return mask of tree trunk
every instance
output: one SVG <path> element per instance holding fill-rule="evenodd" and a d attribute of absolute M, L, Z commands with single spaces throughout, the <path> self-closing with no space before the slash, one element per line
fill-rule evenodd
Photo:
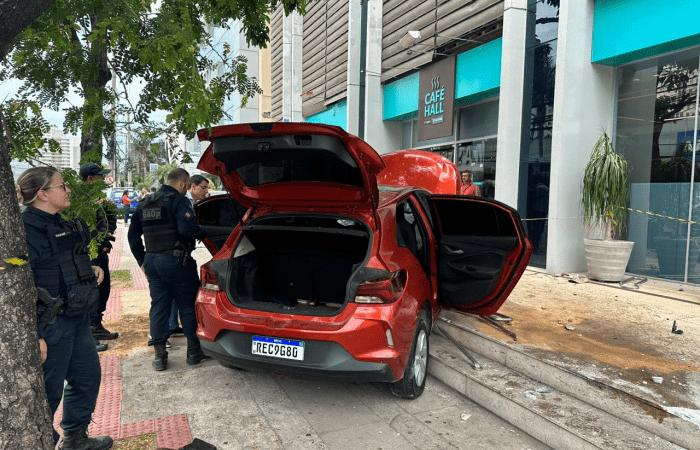
<path fill-rule="evenodd" d="M 40 366 L 38 339 L 36 328 L 36 292 L 29 264 L 19 266 L 0 262 L 0 312 L 0 391 L 0 448 L 4 450 L 53 449 L 52 420 L 46 397 L 42 371 Z M 0 127 L 0 198 L 4 199 L 0 204 L 0 261 L 27 254 L 24 228 L 17 201 L 7 145 L 3 132 Z"/>
<path fill-rule="evenodd" d="M 96 67 L 96 78 L 87 80 L 85 79 L 81 80 L 81 86 L 84 92 L 85 106 L 85 110 L 83 114 L 93 115 L 100 118 L 91 126 L 82 130 L 80 149 L 81 155 L 81 162 L 83 162 L 83 157 L 87 152 L 95 153 L 89 159 L 99 164 L 102 159 L 102 138 L 106 123 L 104 116 L 104 97 L 100 95 L 112 77 L 108 62 L 107 45 L 99 42 L 91 42 L 89 50 L 90 59 Z M 93 28 L 97 26 L 100 19 L 94 14 L 90 14 L 90 20 Z"/>
<path fill-rule="evenodd" d="M 50 7 L 55 0 L 31 0 L 27 1 L 9 0 L 0 0 L 0 10 L 2 13 L 0 16 L 0 61 L 4 60 L 8 48 L 18 34 L 37 19 L 44 11 Z"/>

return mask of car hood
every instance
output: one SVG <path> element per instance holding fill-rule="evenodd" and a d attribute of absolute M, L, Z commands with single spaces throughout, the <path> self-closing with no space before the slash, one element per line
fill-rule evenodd
<path fill-rule="evenodd" d="M 199 141 L 211 141 L 198 164 L 199 169 L 220 177 L 228 192 L 243 206 L 249 208 L 255 205 L 294 205 L 306 207 L 334 205 L 335 206 L 362 207 L 375 210 L 378 200 L 377 175 L 384 167 L 384 163 L 375 150 L 362 140 L 335 126 L 301 123 L 254 123 L 222 126 L 198 130 Z"/>

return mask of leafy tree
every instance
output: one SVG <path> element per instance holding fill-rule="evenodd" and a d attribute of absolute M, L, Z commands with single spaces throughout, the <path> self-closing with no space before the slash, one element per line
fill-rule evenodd
<path fill-rule="evenodd" d="M 273 0 L 268 3 L 255 0 L 170 0 L 158 3 L 154 0 L 118 0 L 107 2 L 100 0 L 57 0 L 44 15 L 22 33 L 13 50 L 11 73 L 24 81 L 24 96 L 37 99 L 44 106 L 56 109 L 74 88 L 84 100 L 83 106 L 71 106 L 67 111 L 64 128 L 73 133 L 80 131 L 83 160 L 102 161 L 102 136 L 109 136 L 115 128 L 112 115 L 105 114 L 105 106 L 112 101 L 113 94 L 107 87 L 114 71 L 125 85 L 139 80 L 143 88 L 138 102 L 129 105 L 136 122 L 147 125 L 150 113 L 158 109 L 168 111 L 167 121 L 171 130 L 192 137 L 199 127 L 218 122 L 223 116 L 223 101 L 236 90 L 243 95 L 243 101 L 260 92 L 256 80 L 246 78 L 246 58 L 232 55 L 230 44 L 213 42 L 204 22 L 225 25 L 229 19 L 240 20 L 247 43 L 264 48 L 269 39 L 269 15 L 273 8 L 283 7 L 287 14 L 294 10 L 302 12 L 309 0 Z M 216 69 L 219 74 L 208 81 L 202 75 L 208 69 Z"/>

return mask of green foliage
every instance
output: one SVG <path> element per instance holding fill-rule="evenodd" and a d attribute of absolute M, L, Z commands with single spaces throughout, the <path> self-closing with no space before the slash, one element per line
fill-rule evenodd
<path fill-rule="evenodd" d="M 261 91 L 256 81 L 246 76 L 247 60 L 242 56 L 232 56 L 230 43 L 214 42 L 202 20 L 225 27 L 232 20 L 240 20 L 242 32 L 249 44 L 264 48 L 269 40 L 269 15 L 276 7 L 283 7 L 286 14 L 296 11 L 303 13 L 308 0 L 273 0 L 269 2 L 254 0 L 170 0 L 166 2 L 151 0 L 130 0 L 98 1 L 56 0 L 51 7 L 16 40 L 9 75 L 24 80 L 22 97 L 36 100 L 38 104 L 56 110 L 72 90 L 79 93 L 84 100 L 83 106 L 72 106 L 65 112 L 64 131 L 84 136 L 82 153 L 92 150 L 101 154 L 102 137 L 110 136 L 115 126 L 112 114 L 105 114 L 105 106 L 111 102 L 114 94 L 107 86 L 114 70 L 122 84 L 140 81 L 142 89 L 139 101 L 129 108 L 135 121 L 144 125 L 149 122 L 149 114 L 158 109 L 168 111 L 167 119 L 170 133 L 177 132 L 192 137 L 198 128 L 218 122 L 224 116 L 223 103 L 235 91 L 242 95 L 243 103 Z M 207 69 L 215 69 L 219 75 L 208 81 L 202 76 Z"/>
<path fill-rule="evenodd" d="M 108 212 L 116 213 L 116 205 L 110 202 L 106 201 L 106 194 L 102 191 L 108 187 L 103 180 L 96 180 L 89 184 L 82 181 L 82 178 L 73 170 L 68 168 L 61 171 L 65 183 L 72 191 L 70 196 L 71 206 L 61 212 L 61 216 L 67 220 L 72 220 L 79 217 L 85 220 L 91 232 L 97 231 L 97 223 L 98 211 L 101 212 L 103 217 L 106 217 Z M 91 258 L 96 258 L 99 244 L 104 241 L 107 233 L 103 231 L 96 234 L 88 246 Z"/>
<path fill-rule="evenodd" d="M 607 225 L 607 237 L 619 236 L 626 222 L 628 197 L 629 193 L 629 171 L 627 162 L 623 156 L 615 151 L 611 141 L 607 134 L 603 133 L 594 146 L 591 157 L 584 171 L 583 186 L 583 199 L 584 217 L 594 223 L 602 223 Z"/>
<path fill-rule="evenodd" d="M 145 176 L 145 180 L 149 187 L 155 183 L 159 185 L 161 182 L 166 183 L 168 174 L 173 170 L 179 166 L 174 163 L 159 165 L 158 169 L 150 172 Z"/>
<path fill-rule="evenodd" d="M 44 133 L 49 133 L 51 129 L 47 121 L 42 117 L 40 108 L 37 103 L 26 101 L 12 101 L 5 103 L 0 103 L 0 125 L 3 129 L 10 153 L 10 159 L 30 160 L 41 156 L 40 150 L 46 148 L 52 152 L 60 152 L 59 143 L 53 139 L 44 137 Z"/>

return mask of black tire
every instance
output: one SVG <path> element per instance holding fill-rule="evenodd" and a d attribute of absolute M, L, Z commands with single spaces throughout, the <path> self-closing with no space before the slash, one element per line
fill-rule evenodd
<path fill-rule="evenodd" d="M 409 356 L 404 373 L 403 378 L 391 384 L 391 392 L 399 398 L 414 399 L 420 396 L 424 390 L 427 377 L 427 369 L 429 354 L 429 334 L 427 325 L 425 312 L 421 311 L 417 323 L 414 338 Z"/>

